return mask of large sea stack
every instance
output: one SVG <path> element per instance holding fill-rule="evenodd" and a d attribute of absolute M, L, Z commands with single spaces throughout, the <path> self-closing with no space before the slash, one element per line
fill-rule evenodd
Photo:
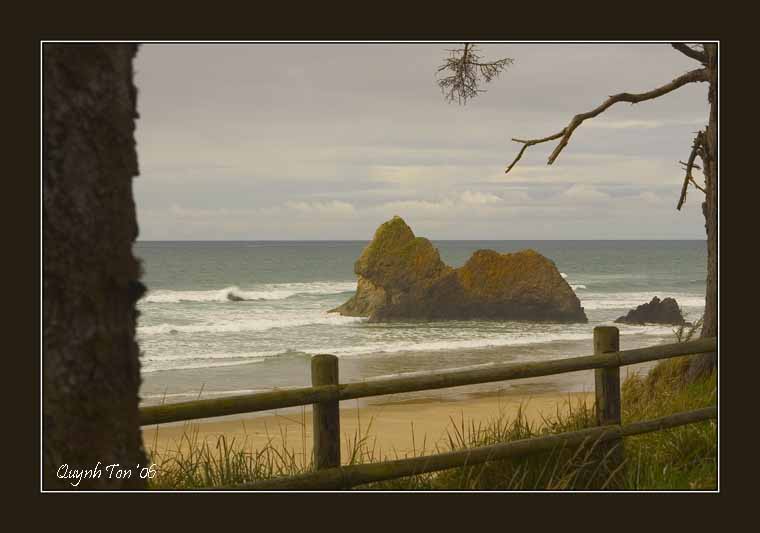
<path fill-rule="evenodd" d="M 416 236 L 402 218 L 396 216 L 378 228 L 372 241 L 365 249 L 355 264 L 355 272 L 358 276 L 357 292 L 350 300 L 332 311 L 343 315 L 367 317 L 373 322 L 400 320 L 489 319 L 570 322 L 588 322 L 579 300 L 551 260 L 532 250 L 503 254 L 490 250 L 479 250 L 472 255 L 465 265 L 457 269 L 447 266 L 441 259 L 438 251 L 428 239 Z"/>

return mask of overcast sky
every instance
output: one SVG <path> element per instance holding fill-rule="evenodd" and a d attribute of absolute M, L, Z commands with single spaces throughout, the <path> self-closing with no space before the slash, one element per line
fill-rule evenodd
<path fill-rule="evenodd" d="M 695 131 L 705 125 L 707 115 L 706 84 L 691 84 L 659 99 L 635 105 L 619 104 L 581 126 L 553 166 L 545 165 L 554 143 L 532 146 L 508 176 L 503 171 L 520 147 L 510 139 L 543 137 L 561 130 L 574 114 L 592 109 L 613 93 L 649 91 L 698 65 L 666 44 L 482 44 L 479 49 L 486 58 L 512 57 L 515 63 L 465 107 L 445 102 L 435 82 L 435 71 L 453 44 L 371 44 L 142 44 L 135 63 L 139 114 L 136 135 L 141 174 L 134 183 L 141 240 L 370 239 L 377 225 L 395 215 L 403 216 L 417 234 L 435 239 L 704 239 L 700 192 L 692 189 L 682 212 L 674 210 L 684 174 L 677 160 L 686 160 Z"/>

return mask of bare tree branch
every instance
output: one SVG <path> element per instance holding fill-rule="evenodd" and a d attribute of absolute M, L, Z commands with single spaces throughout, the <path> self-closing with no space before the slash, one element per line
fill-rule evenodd
<path fill-rule="evenodd" d="M 478 87 L 481 80 L 486 83 L 497 77 L 507 66 L 512 64 L 514 60 L 510 58 L 504 58 L 490 62 L 483 62 L 475 46 L 469 43 L 465 43 L 464 48 L 449 50 L 451 56 L 446 59 L 444 64 L 438 68 L 437 73 L 448 71 L 452 74 L 436 81 L 448 102 L 456 101 L 461 105 L 484 91 Z"/>
<path fill-rule="evenodd" d="M 696 167 L 695 163 L 695 159 L 702 150 L 704 145 L 704 131 L 698 131 L 692 145 L 692 149 L 685 167 L 686 174 L 677 206 L 677 210 L 680 210 L 685 200 L 689 183 L 692 183 L 695 187 L 705 193 L 705 189 L 699 186 L 694 179 L 692 175 L 692 169 Z"/>
<path fill-rule="evenodd" d="M 704 52 L 697 49 L 691 47 L 684 43 L 672 43 L 672 47 L 679 51 L 685 55 L 702 63 L 705 64 L 707 63 L 707 57 Z"/>
<path fill-rule="evenodd" d="M 701 186 L 692 178 L 690 180 L 694 187 L 695 187 L 699 190 L 705 194 L 707 194 L 706 191 L 706 189 Z"/>
<path fill-rule="evenodd" d="M 515 142 L 521 143 L 524 145 L 519 152 L 516 157 L 506 170 L 505 173 L 508 173 L 521 158 L 527 147 L 559 138 L 565 133 L 565 128 L 559 132 L 555 134 L 545 138 L 541 139 L 527 140 L 523 140 L 514 138 L 512 140 Z"/>
<path fill-rule="evenodd" d="M 708 72 L 704 68 L 690 71 L 675 79 L 667 84 L 647 92 L 635 94 L 629 93 L 622 93 L 610 96 L 606 101 L 591 111 L 574 116 L 566 128 L 556 133 L 541 139 L 525 140 L 513 139 L 513 141 L 524 144 L 514 161 L 509 166 L 504 173 L 508 173 L 522 156 L 525 150 L 529 146 L 562 138 L 549 157 L 547 162 L 550 166 L 556 159 L 567 144 L 575 129 L 588 119 L 598 116 L 617 102 L 627 102 L 633 104 L 657 98 L 673 91 L 689 83 L 708 81 Z"/>
<path fill-rule="evenodd" d="M 692 168 L 699 170 L 701 170 L 701 167 L 698 165 L 694 163 L 692 164 Z M 684 166 L 684 169 L 686 169 L 688 165 L 688 163 L 681 161 L 678 162 L 683 166 Z"/>

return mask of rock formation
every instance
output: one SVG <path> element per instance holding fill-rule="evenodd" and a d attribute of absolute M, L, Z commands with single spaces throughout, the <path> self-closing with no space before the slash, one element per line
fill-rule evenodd
<path fill-rule="evenodd" d="M 628 312 L 628 314 L 615 320 L 616 323 L 638 324 L 653 323 L 658 324 L 679 325 L 686 324 L 679 307 L 675 299 L 668 297 L 662 300 L 656 296 L 648 303 L 643 304 Z"/>
<path fill-rule="evenodd" d="M 332 311 L 348 316 L 364 316 L 374 322 L 398 320 L 485 319 L 553 321 L 564 322 L 586 322 L 587 318 L 576 295 L 560 274 L 553 262 L 533 250 L 528 250 L 507 254 L 501 254 L 491 250 L 479 250 L 472 255 L 465 265 L 457 269 L 447 266 L 440 258 L 438 251 L 427 239 L 415 236 L 411 229 L 399 216 L 379 226 L 372 241 L 365 249 L 355 264 L 355 272 L 358 276 L 357 292 L 350 300 Z"/>

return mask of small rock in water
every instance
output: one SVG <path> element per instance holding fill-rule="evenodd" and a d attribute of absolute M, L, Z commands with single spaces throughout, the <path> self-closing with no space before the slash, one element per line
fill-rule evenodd
<path fill-rule="evenodd" d="M 643 304 L 628 312 L 628 314 L 615 320 L 616 323 L 640 324 L 650 323 L 655 324 L 682 325 L 687 325 L 684 319 L 681 311 L 675 299 L 668 297 L 662 300 L 656 296 L 648 303 Z"/>
<path fill-rule="evenodd" d="M 227 299 L 230 301 L 244 301 L 244 298 L 238 296 L 231 292 L 230 291 L 227 295 Z"/>

